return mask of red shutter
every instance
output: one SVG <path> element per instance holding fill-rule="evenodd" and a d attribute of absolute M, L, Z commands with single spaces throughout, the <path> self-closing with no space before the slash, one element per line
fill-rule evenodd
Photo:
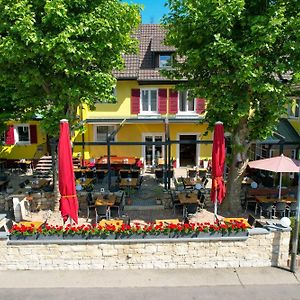
<path fill-rule="evenodd" d="M 158 112 L 161 114 L 166 114 L 167 112 L 167 89 L 159 89 L 158 92 Z"/>
<path fill-rule="evenodd" d="M 206 100 L 201 98 L 196 98 L 196 112 L 199 114 L 203 114 L 205 112 L 206 108 Z"/>
<path fill-rule="evenodd" d="M 37 126 L 35 125 L 30 125 L 30 134 L 31 144 L 37 144 Z"/>
<path fill-rule="evenodd" d="M 7 130 L 5 134 L 5 141 L 6 145 L 13 145 L 15 144 L 14 131 L 14 127 L 13 125 L 9 125 Z"/>
<path fill-rule="evenodd" d="M 176 114 L 178 111 L 178 92 L 175 90 L 170 90 L 169 97 L 169 113 L 174 114 Z"/>
<path fill-rule="evenodd" d="M 140 89 L 132 89 L 131 92 L 131 114 L 139 114 L 140 112 Z"/>

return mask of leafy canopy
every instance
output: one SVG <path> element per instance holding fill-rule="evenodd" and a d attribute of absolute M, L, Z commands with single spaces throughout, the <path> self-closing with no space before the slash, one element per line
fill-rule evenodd
<path fill-rule="evenodd" d="M 223 121 L 226 130 L 235 133 L 241 128 L 241 121 L 247 124 L 247 139 L 251 140 L 264 138 L 271 133 L 277 123 L 279 118 L 285 111 L 285 105 L 288 99 L 295 72 L 299 72 L 300 57 L 299 53 L 300 21 L 300 1 L 294 0 L 167 0 L 171 12 L 164 17 L 164 23 L 168 30 L 166 42 L 177 47 L 177 59 L 174 64 L 174 69 L 168 72 L 168 76 L 175 78 L 187 78 L 184 87 L 194 91 L 197 96 L 206 98 L 208 102 L 206 119 L 212 127 L 216 121 Z"/>
<path fill-rule="evenodd" d="M 131 38 L 131 34 L 137 27 L 140 21 L 139 6 L 126 4 L 115 0 L 0 0 L 0 98 L 2 103 L 0 111 L 0 115 L 2 122 L 10 118 L 27 118 L 38 112 L 43 115 L 48 124 L 58 126 L 57 120 L 67 116 L 70 120 L 74 120 L 75 112 L 79 104 L 87 104 L 90 108 L 94 108 L 94 103 L 103 99 L 113 101 L 112 88 L 115 84 L 115 79 L 112 75 L 112 69 L 120 69 L 123 65 L 122 55 L 136 50 L 136 41 Z"/>

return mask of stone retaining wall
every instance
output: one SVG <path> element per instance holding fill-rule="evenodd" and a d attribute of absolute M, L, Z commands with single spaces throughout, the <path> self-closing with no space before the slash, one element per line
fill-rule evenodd
<path fill-rule="evenodd" d="M 141 240 L 132 241 L 106 242 L 71 242 L 58 244 L 52 243 L 29 244 L 25 242 L 18 244 L 4 240 L 0 240 L 0 270 L 78 270 L 105 269 L 167 269 L 190 268 L 212 268 L 245 267 L 287 266 L 290 231 L 283 232 L 279 231 L 271 232 L 261 230 L 258 234 L 252 233 L 245 241 L 227 240 L 217 240 L 203 241 L 199 240 L 181 241 L 154 241 L 148 242 Z"/>

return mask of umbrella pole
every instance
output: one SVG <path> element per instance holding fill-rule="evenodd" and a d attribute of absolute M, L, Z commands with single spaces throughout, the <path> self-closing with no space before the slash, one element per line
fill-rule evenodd
<path fill-rule="evenodd" d="M 214 205 L 214 213 L 215 221 L 217 221 L 218 220 L 217 215 L 217 191 L 216 189 L 216 193 Z"/>
<path fill-rule="evenodd" d="M 295 219 L 294 234 L 293 232 L 292 245 L 291 262 L 291 266 L 290 270 L 294 273 L 296 272 L 296 262 L 298 243 L 299 227 L 300 211 L 299 213 L 300 197 L 300 171 L 298 174 L 298 183 L 297 202 L 297 207 Z"/>
<path fill-rule="evenodd" d="M 282 172 L 280 172 L 280 176 L 279 189 L 279 201 L 281 199 L 281 195 L 282 185 Z"/>

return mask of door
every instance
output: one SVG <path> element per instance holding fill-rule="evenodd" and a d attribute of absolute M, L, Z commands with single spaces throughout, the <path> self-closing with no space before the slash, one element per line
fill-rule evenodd
<path fill-rule="evenodd" d="M 157 165 L 158 159 L 164 157 L 164 150 L 162 145 L 145 145 L 144 148 L 144 154 L 146 165 L 147 166 L 153 166 Z M 163 135 L 155 134 L 154 135 L 150 134 L 148 136 L 148 134 L 144 137 L 144 141 L 147 142 L 162 142 L 163 140 Z"/>
<path fill-rule="evenodd" d="M 180 151 L 179 160 L 179 166 L 182 167 L 191 167 L 196 166 L 196 152 L 197 144 L 195 143 L 190 143 L 188 144 L 180 144 L 179 147 L 179 153 Z M 180 135 L 179 137 L 180 141 L 188 140 L 192 141 L 196 141 L 197 139 L 197 135 Z"/>

